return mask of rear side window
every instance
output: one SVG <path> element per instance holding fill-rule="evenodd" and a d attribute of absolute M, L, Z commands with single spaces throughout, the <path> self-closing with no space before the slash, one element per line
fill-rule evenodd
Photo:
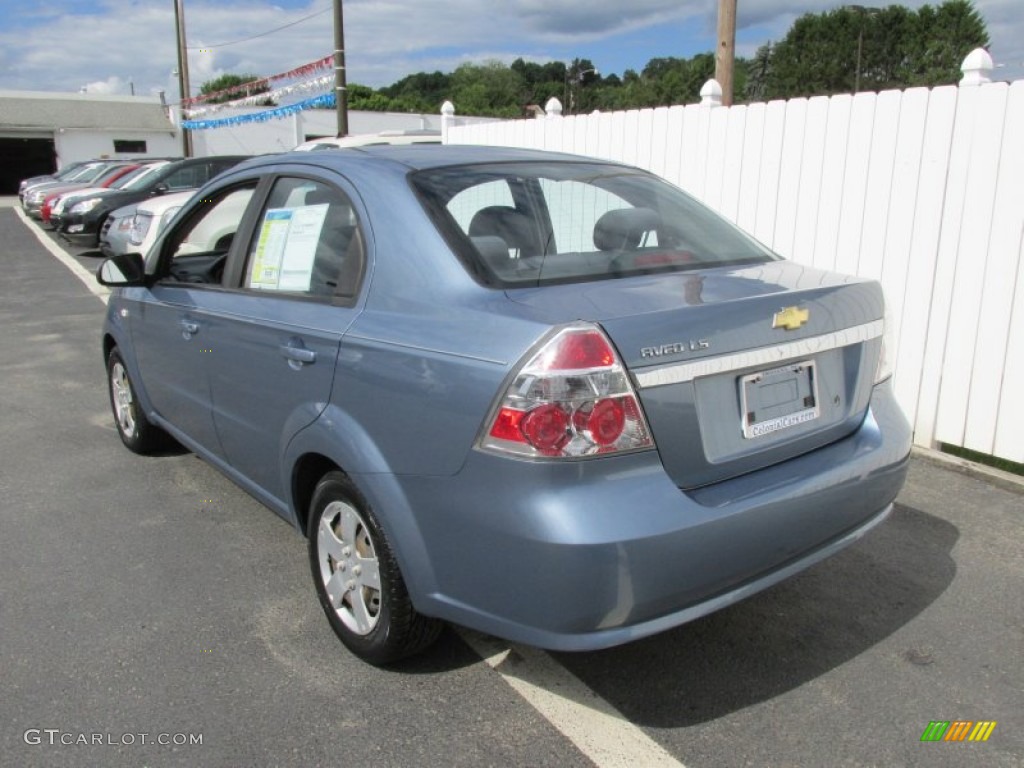
<path fill-rule="evenodd" d="M 311 297 L 350 299 L 356 295 L 363 264 L 363 241 L 355 212 L 347 195 L 335 188 L 310 179 L 282 177 L 276 180 L 261 215 L 246 263 L 244 284 L 247 289 Z"/>
<path fill-rule="evenodd" d="M 209 167 L 204 164 L 194 164 L 185 166 L 174 171 L 167 176 L 164 183 L 169 190 L 181 190 L 197 188 L 207 182 L 211 176 Z"/>
<path fill-rule="evenodd" d="M 607 279 L 647 273 L 766 262 L 779 258 L 706 207 L 661 179 L 636 169 L 599 163 L 548 162 L 544 163 L 507 163 L 431 169 L 412 174 L 412 185 L 443 234 L 473 274 L 487 284 L 510 287 Z"/>

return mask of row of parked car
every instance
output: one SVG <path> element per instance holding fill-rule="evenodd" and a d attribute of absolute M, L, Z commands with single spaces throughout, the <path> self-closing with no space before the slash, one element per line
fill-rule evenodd
<path fill-rule="evenodd" d="M 23 179 L 18 188 L 18 197 L 26 214 L 74 245 L 100 249 L 106 257 L 131 252 L 146 253 L 157 239 L 157 235 L 198 188 L 222 171 L 245 160 L 246 156 L 222 156 L 187 160 L 179 158 L 141 158 L 130 160 L 97 159 L 71 163 L 53 174 Z M 387 144 L 440 143 L 440 132 L 433 130 L 411 130 L 359 135 L 340 138 L 325 137 L 304 142 L 295 147 L 297 151 L 306 152 L 340 147 Z"/>
<path fill-rule="evenodd" d="M 108 256 L 134 251 L 146 254 L 158 234 L 196 190 L 219 173 L 243 160 L 246 156 L 219 156 L 186 160 L 181 158 L 99 159 L 71 163 L 56 173 L 23 180 L 19 188 L 19 196 L 24 212 L 72 244 L 99 249 Z M 387 144 L 440 143 L 440 132 L 433 130 L 412 130 L 344 137 L 340 139 L 328 137 L 308 141 L 295 148 L 300 151 Z"/>
<path fill-rule="evenodd" d="M 107 256 L 133 251 L 145 253 L 161 228 L 196 190 L 218 174 L 244 160 L 246 156 L 215 156 L 202 158 L 144 158 L 129 160 L 96 160 L 74 163 L 49 176 L 39 176 L 22 181 L 19 188 L 19 198 L 24 212 L 75 245 L 101 249 Z"/>

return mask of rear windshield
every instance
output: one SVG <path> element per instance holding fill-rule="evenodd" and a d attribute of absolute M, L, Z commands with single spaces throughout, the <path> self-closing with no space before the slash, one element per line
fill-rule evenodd
<path fill-rule="evenodd" d="M 547 162 L 543 163 L 501 163 L 431 169 L 412 174 L 412 183 L 435 222 L 467 267 L 485 283 L 505 288 L 606 279 L 658 272 L 767 262 L 779 258 L 728 222 L 675 187 L 644 171 L 598 163 Z"/>

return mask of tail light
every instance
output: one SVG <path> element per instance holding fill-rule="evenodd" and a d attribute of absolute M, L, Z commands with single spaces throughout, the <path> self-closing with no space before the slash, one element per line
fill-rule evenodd
<path fill-rule="evenodd" d="M 601 329 L 592 324 L 577 324 L 559 330 L 526 358 L 493 410 L 480 443 L 484 450 L 527 457 L 576 458 L 617 453 L 654 447 L 649 429 L 628 376 L 611 344 Z"/>

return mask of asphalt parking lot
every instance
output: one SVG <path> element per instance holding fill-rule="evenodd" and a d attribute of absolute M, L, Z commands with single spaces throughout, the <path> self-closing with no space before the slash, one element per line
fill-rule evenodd
<path fill-rule="evenodd" d="M 287 525 L 190 453 L 141 458 L 123 449 L 111 422 L 98 341 L 104 305 L 11 209 L 0 208 L 0 320 L 0 372 L 0 762 L 4 766 L 318 766 L 536 766 L 605 765 L 766 766 L 1022 766 L 1024 757 L 1024 489 L 971 476 L 918 456 L 891 519 L 850 549 L 769 591 L 687 626 L 618 649 L 586 654 L 548 654 L 449 629 L 428 655 L 390 670 L 376 670 L 357 661 L 337 642 L 316 604 L 302 539 Z M 986 742 L 921 742 L 930 721 L 996 721 Z M 75 252 L 73 261 L 94 271 L 98 257 Z"/>

